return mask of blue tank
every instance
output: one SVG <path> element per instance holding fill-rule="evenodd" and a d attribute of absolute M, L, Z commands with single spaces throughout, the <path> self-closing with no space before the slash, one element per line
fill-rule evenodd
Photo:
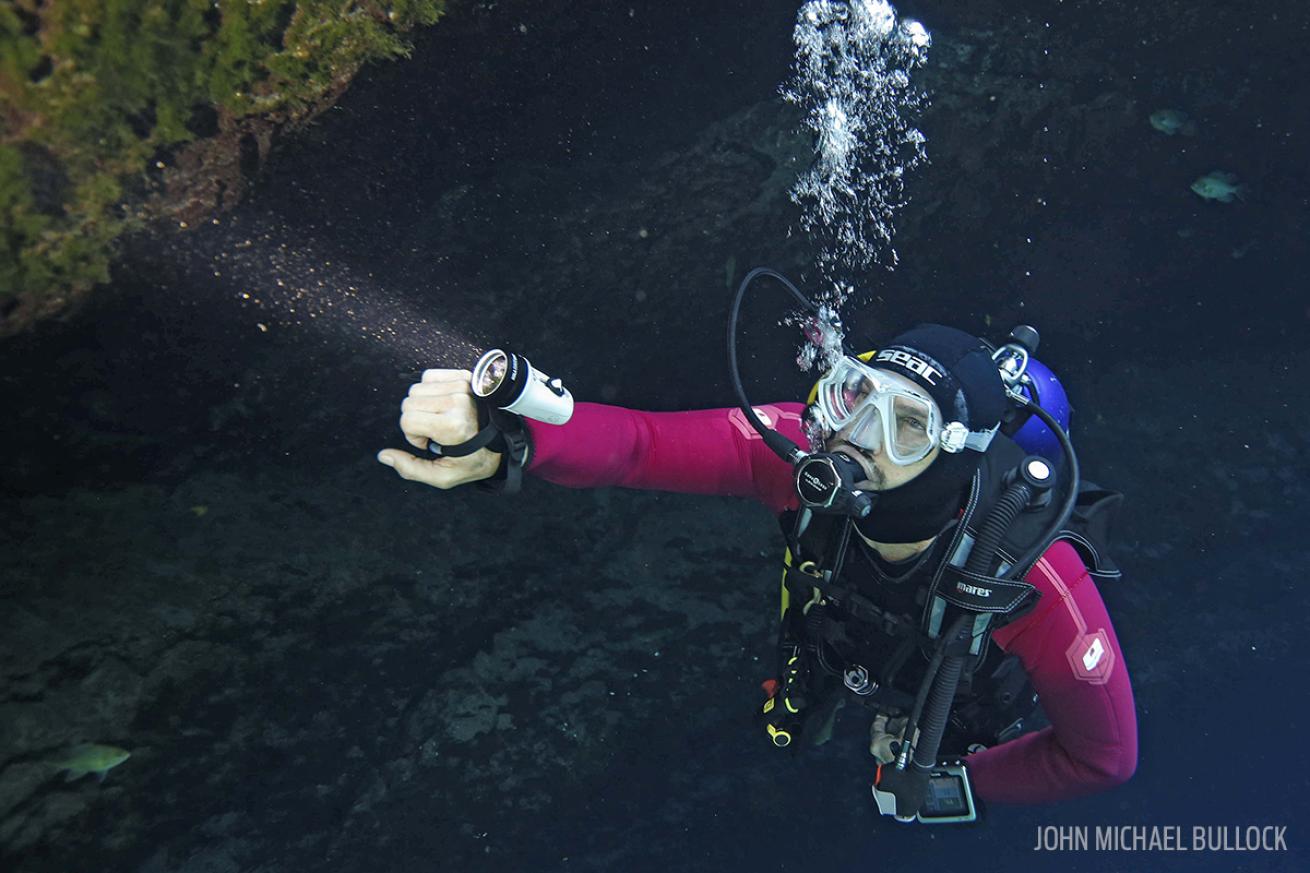
<path fill-rule="evenodd" d="M 1030 358 L 1026 372 L 1030 382 L 1021 388 L 1021 394 L 1047 411 L 1068 434 L 1071 410 L 1067 395 L 1060 382 L 1053 372 L 1038 360 Z M 1058 464 L 1062 456 L 1059 439 L 1038 416 L 1032 415 L 1011 437 L 1027 452 L 1039 455 Z"/>

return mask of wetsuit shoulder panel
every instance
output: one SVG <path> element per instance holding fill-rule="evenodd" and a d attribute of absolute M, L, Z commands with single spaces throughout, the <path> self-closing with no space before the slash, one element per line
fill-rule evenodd
<path fill-rule="evenodd" d="M 1018 655 L 1052 725 L 969 757 L 970 767 L 978 794 L 986 800 L 1021 803 L 1039 803 L 1100 791 L 1126 781 L 1135 771 L 1137 760 L 1137 731 L 1134 701 L 1123 654 L 1102 599 L 1075 549 L 1064 541 L 1052 545 L 1025 578 L 1040 590 L 1042 597 L 1033 611 L 995 632 L 992 639 L 1005 650 Z"/>

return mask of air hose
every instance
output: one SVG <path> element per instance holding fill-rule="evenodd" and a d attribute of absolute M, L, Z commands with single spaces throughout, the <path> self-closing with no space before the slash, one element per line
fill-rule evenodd
<path fill-rule="evenodd" d="M 912 738 L 922 710 L 926 709 L 920 729 L 920 737 L 914 748 L 914 763 L 917 769 L 928 770 L 936 766 L 939 749 L 966 659 L 973 615 L 967 613 L 957 617 L 941 640 L 933 660 L 938 666 L 935 677 L 926 676 L 905 733 L 906 738 Z M 966 561 L 965 572 L 987 574 L 1010 525 L 1034 497 L 1036 489 L 1021 477 L 1006 489 L 989 516 Z M 931 681 L 931 694 L 923 694 Z M 926 707 L 921 706 L 926 695 Z"/>
<path fill-rule="evenodd" d="M 774 278 L 783 285 L 802 309 L 813 315 L 818 315 L 819 309 L 783 275 L 769 268 L 760 267 L 752 270 L 744 277 L 732 301 L 727 327 L 727 347 L 730 379 L 741 409 L 748 422 L 760 435 L 768 447 L 784 460 L 794 464 L 805 456 L 803 451 L 786 437 L 766 427 L 747 399 L 738 367 L 736 334 L 741 305 L 746 291 L 754 280 L 762 276 Z"/>

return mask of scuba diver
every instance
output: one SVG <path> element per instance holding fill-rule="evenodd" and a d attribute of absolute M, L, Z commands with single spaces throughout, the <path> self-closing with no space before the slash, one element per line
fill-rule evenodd
<path fill-rule="evenodd" d="M 490 351 L 473 370 L 428 369 L 402 402 L 401 431 L 425 457 L 387 448 L 377 458 L 405 479 L 447 489 L 474 482 L 499 490 L 516 491 L 524 472 L 569 488 L 611 486 L 754 498 L 778 515 L 786 540 L 776 675 L 762 684 L 761 732 L 777 747 L 818 745 L 828 739 L 838 709 L 859 704 L 871 715 L 870 751 L 878 764 L 870 786 L 879 811 L 900 821 L 965 822 L 977 819 L 977 802 L 1042 803 L 1104 790 L 1129 780 L 1138 762 L 1136 715 L 1125 660 L 1094 579 L 1119 577 L 1099 542 L 1120 496 L 1082 481 L 1067 433 L 1067 402 L 1053 375 L 1035 360 L 1036 330 L 1021 325 L 999 349 L 955 328 L 929 324 L 907 330 L 873 352 L 849 348 L 824 374 L 805 403 L 748 404 L 736 369 L 734 329 L 742 296 L 753 279 L 771 275 L 807 302 L 781 275 L 761 267 L 741 283 L 729 327 L 729 351 L 740 407 L 656 414 L 573 400 L 557 379 L 546 378 L 519 355 Z M 1064 423 L 1041 407 L 1053 398 L 1063 407 Z"/>

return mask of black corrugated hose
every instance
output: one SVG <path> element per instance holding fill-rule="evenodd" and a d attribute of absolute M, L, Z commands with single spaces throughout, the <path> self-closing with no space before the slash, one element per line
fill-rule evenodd
<path fill-rule="evenodd" d="M 931 691 L 924 706 L 924 690 L 930 682 L 926 678 L 904 736 L 912 741 L 920 710 L 925 710 L 920 728 L 920 738 L 914 747 L 914 763 L 917 769 L 928 770 L 936 766 L 940 744 L 950 713 L 967 654 L 967 643 L 971 632 L 973 615 L 966 613 L 957 617 L 941 640 L 934 660 L 940 664 L 931 683 Z M 983 574 L 989 572 L 997 551 L 1011 523 L 1033 497 L 1033 487 L 1020 478 L 1008 487 L 989 516 L 966 561 L 965 571 Z M 956 641 L 965 646 L 965 654 L 946 654 L 947 650 L 955 647 Z"/>

